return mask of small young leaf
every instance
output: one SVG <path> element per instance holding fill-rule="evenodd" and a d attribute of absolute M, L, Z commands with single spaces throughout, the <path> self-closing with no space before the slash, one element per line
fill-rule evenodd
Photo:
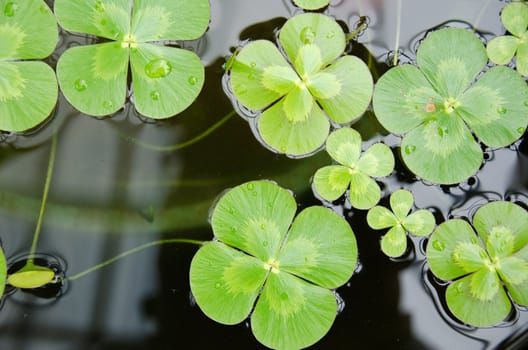
<path fill-rule="evenodd" d="M 328 208 L 313 206 L 302 210 L 295 219 L 279 256 L 279 264 L 281 271 L 286 271 L 325 288 L 336 288 L 347 282 L 352 275 L 357 263 L 357 245 L 354 234 L 349 224 L 340 216 Z"/>
<path fill-rule="evenodd" d="M 297 81 L 299 81 L 299 78 L 295 72 L 291 67 L 283 66 L 268 66 L 263 70 L 262 75 L 262 84 L 268 89 L 277 93 L 277 94 L 284 95 L 288 93 L 295 86 Z"/>
<path fill-rule="evenodd" d="M 210 17 L 210 9 L 209 0 L 194 0 L 190 1 L 182 0 L 159 0 L 154 3 L 149 0 L 134 0 L 132 19 L 132 34 L 139 41 L 143 42 L 167 40 L 193 40 L 198 38 L 203 35 L 209 25 Z"/>
<path fill-rule="evenodd" d="M 288 119 L 284 111 L 284 98 L 263 112 L 259 117 L 257 122 L 259 132 L 264 142 L 276 151 L 294 156 L 300 156 L 309 154 L 322 147 L 328 134 L 330 127 L 329 121 L 319 107 L 315 103 L 304 121 L 293 122 Z"/>
<path fill-rule="evenodd" d="M 292 89 L 286 96 L 283 100 L 282 106 L 286 117 L 289 121 L 295 124 L 296 123 L 305 121 L 308 116 L 312 110 L 314 106 L 314 100 L 310 92 L 306 86 L 302 85 L 301 86 L 295 85 Z"/>
<path fill-rule="evenodd" d="M 502 36 L 496 37 L 488 42 L 486 49 L 489 59 L 495 63 L 500 65 L 504 65 L 510 62 L 515 54 L 519 43 L 519 39 L 513 36 Z"/>
<path fill-rule="evenodd" d="M 528 261 L 514 256 L 510 256 L 500 260 L 500 266 L 498 270 L 501 277 L 504 281 L 510 285 L 518 285 L 528 281 Z"/>
<path fill-rule="evenodd" d="M 333 74 L 324 72 L 320 72 L 315 74 L 310 77 L 310 82 L 309 89 L 315 98 L 319 100 L 326 99 L 330 99 L 336 96 L 340 93 L 341 89 L 341 84 L 337 77 Z"/>
<path fill-rule="evenodd" d="M 378 184 L 374 180 L 368 176 L 361 172 L 356 172 L 351 175 L 350 189 L 349 194 L 349 200 L 351 204 L 354 208 L 366 210 L 371 208 L 377 204 L 381 196 L 381 191 Z"/>
<path fill-rule="evenodd" d="M 337 314 L 337 302 L 331 291 L 308 283 L 303 280 L 289 274 L 280 272 L 270 274 L 255 308 L 251 318 L 251 325 L 254 335 L 260 342 L 268 347 L 276 349 L 298 349 L 308 347 L 322 338 L 329 330 Z"/>
<path fill-rule="evenodd" d="M 404 220 L 407 216 L 411 210 L 414 202 L 414 198 L 411 192 L 406 190 L 400 189 L 391 194 L 390 199 L 390 206 L 395 216 L 399 220 Z"/>
<path fill-rule="evenodd" d="M 308 10 L 315 10 L 320 9 L 328 5 L 330 1 L 331 0 L 294 0 L 294 3 L 299 7 Z"/>
<path fill-rule="evenodd" d="M 135 106 L 139 113 L 145 116 L 157 119 L 167 118 L 179 113 L 188 107 L 198 96 L 204 84 L 204 67 L 199 57 L 191 51 L 167 46 L 148 44 L 138 44 L 136 49 L 131 50 L 130 58 L 132 77 L 132 84 L 135 101 Z M 165 66 L 159 66 L 158 71 L 147 69 L 154 62 L 162 62 Z"/>
<path fill-rule="evenodd" d="M 394 258 L 399 257 L 404 253 L 407 248 L 407 237 L 404 230 L 401 225 L 396 225 L 389 230 L 382 238 L 381 243 L 381 248 L 384 254 L 390 257 Z"/>
<path fill-rule="evenodd" d="M 18 288 L 27 289 L 38 288 L 52 282 L 55 276 L 55 272 L 49 268 L 41 266 L 36 265 L 28 262 L 24 267 L 14 273 L 10 274 L 7 279 L 7 282 L 14 287 Z"/>
<path fill-rule="evenodd" d="M 390 148 L 384 144 L 380 143 L 376 143 L 368 148 L 362 155 L 357 163 L 357 169 L 361 171 L 369 176 L 374 177 L 384 177 L 389 175 L 394 169 L 394 157 Z"/>
<path fill-rule="evenodd" d="M 314 176 L 313 181 L 315 191 L 324 199 L 328 201 L 334 201 L 343 195 L 349 186 L 351 178 L 350 169 L 344 166 L 337 165 L 323 167 L 317 170 Z"/>
<path fill-rule="evenodd" d="M 429 210 L 422 209 L 412 213 L 403 220 L 403 226 L 408 232 L 417 236 L 428 236 L 434 229 L 436 224 L 434 216 Z"/>
<path fill-rule="evenodd" d="M 500 281 L 496 272 L 484 268 L 477 271 L 471 275 L 470 284 L 470 291 L 471 295 L 479 300 L 484 301 L 490 301 L 496 296 L 499 291 L 503 291 Z"/>
<path fill-rule="evenodd" d="M 361 135 L 355 130 L 351 128 L 340 128 L 330 134 L 326 142 L 326 151 L 336 161 L 341 164 L 351 168 L 354 167 L 359 159 L 361 151 Z"/>
<path fill-rule="evenodd" d="M 452 313 L 460 320 L 468 324 L 480 327 L 489 326 L 493 325 L 506 318 L 511 309 L 511 303 L 502 287 L 498 286 L 498 291 L 492 299 L 488 300 L 483 300 L 474 296 L 471 291 L 471 286 L 473 275 L 470 275 L 456 281 L 449 285 L 446 292 L 447 305 Z"/>
<path fill-rule="evenodd" d="M 384 207 L 380 206 L 375 206 L 368 211 L 367 216 L 367 222 L 370 227 L 377 230 L 383 229 L 391 227 L 398 225 L 398 220 L 394 214 L 388 209 Z"/>
<path fill-rule="evenodd" d="M 304 79 L 309 77 L 318 72 L 321 68 L 322 64 L 321 51 L 318 46 L 312 44 L 308 44 L 300 47 L 296 57 L 294 63 L 296 70 L 300 77 Z"/>
<path fill-rule="evenodd" d="M 520 36 L 526 32 L 528 25 L 528 7 L 525 3 L 521 2 L 515 2 L 509 4 L 504 7 L 501 13 L 501 19 L 506 29 L 511 33 L 516 36 Z"/>
<path fill-rule="evenodd" d="M 63 53 L 57 65 L 57 76 L 61 89 L 67 100 L 81 112 L 91 115 L 102 116 L 111 114 L 122 108 L 125 103 L 128 60 L 128 49 L 124 48 L 117 41 L 94 45 L 73 47 Z"/>
<path fill-rule="evenodd" d="M 452 258 L 455 263 L 467 273 L 472 273 L 484 268 L 490 261 L 489 257 L 486 252 L 479 244 L 475 243 L 459 242 L 453 250 L 452 254 Z"/>
<path fill-rule="evenodd" d="M 515 266 L 506 267 L 506 276 L 503 277 L 508 291 L 514 301 L 521 306 L 528 306 L 528 281 L 526 272 L 522 272 L 525 268 L 528 261 L 528 245 L 526 245 L 511 257 L 501 260 L 501 265 L 505 259 L 506 260 L 512 258 L 512 261 L 506 261 L 506 265 L 522 265 L 518 260 L 524 261 L 524 267 L 519 266 L 516 269 Z M 519 283 L 515 284 L 509 283 L 509 278 L 514 280 L 511 282 L 518 281 Z M 501 276 L 504 274 L 502 266 L 499 272 Z"/>
<path fill-rule="evenodd" d="M 242 253 L 219 242 L 210 242 L 201 247 L 192 259 L 190 270 L 190 287 L 198 305 L 207 316 L 220 323 L 227 324 L 235 324 L 244 320 L 249 314 L 268 273 L 261 261 Z"/>

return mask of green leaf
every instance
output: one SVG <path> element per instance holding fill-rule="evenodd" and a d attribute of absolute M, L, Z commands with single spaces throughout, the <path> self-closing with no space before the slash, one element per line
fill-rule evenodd
<path fill-rule="evenodd" d="M 392 193 L 390 197 L 390 206 L 396 218 L 401 221 L 405 219 L 411 210 L 414 202 L 414 198 L 411 192 L 407 190 L 400 189 Z"/>
<path fill-rule="evenodd" d="M 306 13 L 292 17 L 285 23 L 280 32 L 279 37 L 280 43 L 289 58 L 291 62 L 295 62 L 300 49 L 305 45 L 314 44 L 320 47 L 322 66 L 326 66 L 337 57 L 343 54 L 346 44 L 344 32 L 339 25 L 334 19 L 322 14 L 310 13 Z M 295 67 L 300 71 L 299 67 Z"/>
<path fill-rule="evenodd" d="M 314 188 L 319 196 L 328 201 L 334 201 L 343 195 L 349 186 L 351 178 L 350 169 L 344 166 L 338 165 L 333 165 L 331 166 L 326 166 L 318 169 L 314 175 L 313 182 Z"/>
<path fill-rule="evenodd" d="M 291 67 L 285 66 L 268 66 L 263 70 L 262 75 L 262 83 L 264 87 L 281 95 L 281 96 L 287 94 L 295 86 L 297 81 L 299 81 L 299 78 L 295 72 Z"/>
<path fill-rule="evenodd" d="M 54 50 L 58 40 L 58 33 L 57 24 L 51 11 L 45 2 L 41 0 L 27 0 L 11 4 L 11 9 L 8 9 L 10 2 L 4 2 L 6 5 L 1 5 L 4 12 L 0 19 L 0 36 L 2 39 L 0 42 L 0 60 L 9 59 L 42 59 L 50 55 Z"/>
<path fill-rule="evenodd" d="M 278 94 L 276 84 L 270 84 L 270 69 L 286 71 L 292 71 L 284 75 L 284 79 L 292 81 L 296 74 L 274 44 L 265 40 L 258 40 L 249 43 L 243 47 L 237 55 L 233 64 L 230 77 L 234 95 L 241 104 L 250 109 L 257 110 L 263 109 L 284 95 L 286 91 L 280 90 Z"/>
<path fill-rule="evenodd" d="M 380 143 L 376 143 L 368 148 L 362 155 L 357 163 L 357 169 L 370 176 L 375 177 L 384 177 L 389 175 L 393 171 L 394 167 L 394 157 L 390 148 L 384 144 Z"/>
<path fill-rule="evenodd" d="M 368 211 L 367 216 L 367 222 L 370 227 L 377 230 L 383 229 L 391 227 L 398 225 L 398 220 L 394 214 L 388 209 L 384 207 L 380 206 L 375 206 Z"/>
<path fill-rule="evenodd" d="M 353 56 L 344 56 L 337 60 L 321 72 L 336 78 L 338 82 L 332 82 L 332 88 L 327 85 L 318 87 L 317 90 L 322 92 L 314 94 L 322 107 L 331 119 L 339 124 L 350 123 L 356 120 L 365 112 L 371 101 L 373 89 L 373 83 L 372 76 L 366 64 L 358 58 Z M 317 76 L 313 78 L 313 80 L 317 87 Z M 339 84 L 340 89 L 336 90 Z"/>
<path fill-rule="evenodd" d="M 361 136 L 357 131 L 351 128 L 341 128 L 332 132 L 328 137 L 326 144 L 326 151 L 336 161 L 341 164 L 351 168 L 355 166 L 360 156 L 362 143 Z"/>
<path fill-rule="evenodd" d="M 523 248 L 528 244 L 528 212 L 523 208 L 511 202 L 497 201 L 486 204 L 477 210 L 473 218 L 473 224 L 477 232 L 484 242 L 489 242 L 489 235 L 501 235 L 505 232 L 512 235 L 514 239 L 513 248 L 513 253 Z M 504 246 L 500 245 L 496 247 L 487 246 L 488 250 L 492 249 L 504 249 L 509 243 L 495 239 L 493 239 L 494 242 L 504 242 Z M 496 254 L 502 256 L 504 254 Z"/>
<path fill-rule="evenodd" d="M 374 180 L 360 171 L 355 173 L 351 174 L 350 188 L 349 195 L 349 200 L 351 204 L 354 208 L 366 210 L 369 209 L 378 203 L 381 196 L 381 191 L 378 184 Z"/>
<path fill-rule="evenodd" d="M 465 180 L 476 172 L 481 165 L 483 157 L 481 149 L 462 120 L 456 117 L 446 116 L 439 120 L 434 120 L 422 125 L 408 133 L 403 139 L 401 145 L 401 152 L 404 162 L 411 171 L 422 178 L 435 183 L 446 184 L 453 184 Z"/>
<path fill-rule="evenodd" d="M 270 273 L 261 296 L 258 301 L 251 318 L 251 324 L 254 335 L 265 346 L 276 349 L 298 349 L 307 347 L 317 342 L 328 332 L 337 314 L 337 302 L 331 291 L 308 283 L 287 273 Z"/>
<path fill-rule="evenodd" d="M 10 285 L 17 288 L 28 289 L 38 288 L 43 286 L 52 282 L 55 277 L 55 272 L 51 269 L 47 267 L 35 265 L 32 263 L 28 262 L 24 267 L 8 276 L 7 281 Z"/>
<path fill-rule="evenodd" d="M 74 47 L 67 50 L 61 55 L 57 65 L 57 77 L 62 91 L 68 101 L 77 109 L 86 114 L 100 116 L 112 114 L 124 106 L 125 99 L 129 49 L 123 48 L 119 42 L 110 42 L 102 44 Z"/>
<path fill-rule="evenodd" d="M 482 76 L 471 89 L 460 98 L 460 107 L 455 110 L 469 125 L 481 141 L 492 147 L 501 147 L 509 145 L 521 137 L 528 123 L 528 87 L 525 80 L 520 77 L 516 72 L 507 67 L 493 67 Z"/>
<path fill-rule="evenodd" d="M 528 76 L 528 42 L 522 42 L 518 47 L 516 61 L 516 68 L 518 73 L 524 76 Z"/>
<path fill-rule="evenodd" d="M 377 118 L 384 128 L 393 133 L 398 134 L 403 134 L 413 129 L 425 121 L 433 118 L 440 110 L 444 99 L 436 92 L 420 70 L 416 67 L 408 64 L 400 66 L 391 69 L 381 76 L 376 85 L 373 97 L 373 107 Z M 433 112 L 427 112 L 434 108 Z"/>
<path fill-rule="evenodd" d="M 352 275 L 357 263 L 357 245 L 354 234 L 349 224 L 340 216 L 331 210 L 320 206 L 313 206 L 303 210 L 295 219 L 279 257 L 279 267 L 281 271 L 285 271 L 326 288 L 336 288 L 347 282 Z"/>
<path fill-rule="evenodd" d="M 204 67 L 199 57 L 191 51 L 158 45 L 146 44 L 138 44 L 137 48 L 131 50 L 130 56 L 135 107 L 139 113 L 145 116 L 158 119 L 172 116 L 179 113 L 188 107 L 198 96 L 204 83 Z M 158 67 L 156 69 L 150 67 Z"/>
<path fill-rule="evenodd" d="M 445 280 L 451 280 L 462 276 L 467 273 L 465 269 L 458 265 L 454 259 L 454 252 L 460 244 L 479 244 L 477 236 L 470 225 L 466 221 L 459 219 L 453 219 L 443 223 L 438 226 L 429 239 L 426 250 L 426 257 L 432 272 L 439 278 Z"/>
<path fill-rule="evenodd" d="M 0 77 L 0 130 L 20 132 L 33 128 L 43 122 L 50 114 L 54 108 L 58 97 L 58 89 L 54 71 L 47 65 L 41 62 L 25 62 L 0 62 L 0 70 L 2 73 Z"/>
<path fill-rule="evenodd" d="M 433 32 L 427 36 L 418 49 L 417 56 L 417 63 L 421 70 L 443 98 L 458 98 L 462 92 L 467 89 L 477 75 L 486 65 L 488 60 L 484 46 L 477 36 L 472 32 L 465 29 L 457 28 L 448 28 Z"/>
<path fill-rule="evenodd" d="M 314 106 L 314 101 L 312 96 L 309 90 L 303 85 L 295 85 L 292 89 L 286 96 L 283 100 L 282 106 L 286 117 L 290 122 L 294 123 L 301 122 L 305 121 L 312 110 Z"/>
<path fill-rule="evenodd" d="M 261 261 L 246 255 L 219 242 L 209 242 L 200 248 L 193 258 L 190 267 L 190 287 L 198 305 L 207 316 L 216 321 L 225 324 L 236 324 L 247 318 L 251 310 L 268 273 Z"/>
<path fill-rule="evenodd" d="M 493 277 L 497 275 L 493 272 L 489 272 L 489 276 L 485 276 L 483 281 L 497 283 L 498 289 L 493 298 L 489 300 L 485 300 L 478 298 L 472 294 L 472 286 L 474 275 L 467 276 L 450 284 L 446 292 L 447 305 L 452 313 L 460 320 L 468 324 L 479 327 L 490 326 L 495 324 L 506 318 L 511 309 L 511 303 L 502 287 L 500 287 L 498 279 L 493 281 Z"/>
<path fill-rule="evenodd" d="M 434 229 L 436 224 L 434 216 L 429 210 L 422 209 L 412 213 L 403 220 L 403 227 L 410 233 L 419 236 L 428 236 Z"/>
<path fill-rule="evenodd" d="M 516 51 L 519 44 L 519 39 L 513 36 L 499 36 L 489 41 L 486 48 L 489 59 L 493 62 L 500 65 L 504 65 L 510 62 L 515 54 Z"/>
<path fill-rule="evenodd" d="M 500 267 L 499 272 L 504 279 L 506 287 L 513 300 L 518 304 L 522 306 L 528 306 L 528 282 L 526 269 L 526 265 L 528 262 L 528 245 L 527 245 L 512 256 L 501 260 L 501 265 L 506 265 Z M 524 267 L 519 261 L 519 260 L 524 261 Z M 510 262 L 509 259 L 513 259 Z"/>
<path fill-rule="evenodd" d="M 321 51 L 317 45 L 312 44 L 308 44 L 300 47 L 297 54 L 295 58 L 294 64 L 299 75 L 303 80 L 310 77 L 321 69 L 322 63 L 322 58 Z"/>
<path fill-rule="evenodd" d="M 121 40 L 130 32 L 131 10 L 131 0 L 56 0 L 54 6 L 54 11 L 59 23 L 65 30 L 70 31 L 89 34 L 113 40 Z"/>
<path fill-rule="evenodd" d="M 242 250 L 266 262 L 277 259 L 280 246 L 294 217 L 297 206 L 293 196 L 286 190 L 269 181 L 252 181 L 233 188 L 223 195 L 215 205 L 211 218 L 211 223 L 215 236 L 224 243 Z"/>
<path fill-rule="evenodd" d="M 396 225 L 389 230 L 382 238 L 381 243 L 381 248 L 384 254 L 390 257 L 396 258 L 401 256 L 405 251 L 407 247 L 407 237 L 404 230 L 401 225 Z"/>
<path fill-rule="evenodd" d="M 132 35 L 140 42 L 167 40 L 193 40 L 198 38 L 203 35 L 209 25 L 210 17 L 210 6 L 208 0 L 194 0 L 190 1 L 182 0 L 164 0 L 153 2 L 149 0 L 134 0 L 133 4 L 132 25 Z"/>
<path fill-rule="evenodd" d="M 494 270 L 482 269 L 472 274 L 470 282 L 470 293 L 479 300 L 486 301 L 492 300 L 496 296 L 499 291 L 503 290 L 499 279 L 497 274 Z"/>
<path fill-rule="evenodd" d="M 341 89 L 341 83 L 338 79 L 336 75 L 329 73 L 324 72 L 320 72 L 310 77 L 310 82 L 309 89 L 313 96 L 319 100 L 328 99 L 332 98 L 336 96 L 340 93 Z"/>
<path fill-rule="evenodd" d="M 304 156 L 316 151 L 323 145 L 330 129 L 330 125 L 328 120 L 319 107 L 315 104 L 304 121 L 293 122 L 288 119 L 284 111 L 284 98 L 263 112 L 258 119 L 257 125 L 260 135 L 265 143 L 275 150 L 293 156 Z"/>
<path fill-rule="evenodd" d="M 2 299 L 5 287 L 7 275 L 7 264 L 5 256 L 2 248 L 0 245 L 0 299 Z"/>
<path fill-rule="evenodd" d="M 506 29 L 511 33 L 516 36 L 520 36 L 527 31 L 528 23 L 528 7 L 525 3 L 519 2 L 515 2 L 509 4 L 504 7 L 501 13 L 501 19 Z"/>
<path fill-rule="evenodd" d="M 293 0 L 294 3 L 299 7 L 308 10 L 315 10 L 320 9 L 326 6 L 329 4 L 330 0 Z"/>
<path fill-rule="evenodd" d="M 489 256 L 488 255 L 481 245 L 474 243 L 460 242 L 454 247 L 452 254 L 452 258 L 455 264 L 464 270 L 464 272 L 469 273 L 475 272 L 486 267 L 490 262 Z"/>

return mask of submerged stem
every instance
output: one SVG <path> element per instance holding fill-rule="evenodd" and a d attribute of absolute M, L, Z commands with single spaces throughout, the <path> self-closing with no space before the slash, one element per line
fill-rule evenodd
<path fill-rule="evenodd" d="M 200 134 L 191 139 L 181 143 L 173 145 L 162 146 L 154 145 L 144 142 L 130 136 L 125 136 L 125 139 L 144 148 L 154 151 L 167 152 L 172 151 L 176 151 L 190 146 L 200 141 L 225 123 L 232 117 L 236 114 L 235 110 L 230 111 L 230 112 L 217 122 Z"/>
<path fill-rule="evenodd" d="M 58 130 L 52 135 L 50 154 L 45 182 L 41 204 L 38 218 L 33 238 L 32 244 L 30 250 L 28 259 L 27 264 L 33 264 L 34 260 L 34 257 L 38 242 L 41 230 L 42 222 L 48 195 L 52 176 L 56 153 L 58 133 Z"/>
<path fill-rule="evenodd" d="M 111 264 L 116 261 L 150 247 L 156 246 L 164 244 L 181 243 L 185 243 L 199 245 L 201 245 L 205 242 L 203 241 L 188 239 L 176 239 L 165 239 L 149 242 L 133 248 L 100 263 L 76 274 L 72 276 L 64 278 L 63 281 L 73 281 L 85 276 L 86 275 L 97 270 L 105 267 Z"/>
<path fill-rule="evenodd" d="M 400 41 L 400 32 L 401 22 L 402 4 L 402 0 L 398 0 L 397 5 L 397 17 L 396 30 L 395 45 L 393 61 L 393 66 L 396 66 L 398 63 L 398 56 Z"/>

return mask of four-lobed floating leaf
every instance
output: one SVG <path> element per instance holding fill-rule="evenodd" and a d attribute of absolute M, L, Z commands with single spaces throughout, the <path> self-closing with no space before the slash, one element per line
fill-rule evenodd
<path fill-rule="evenodd" d="M 403 161 L 413 173 L 424 179 L 435 183 L 446 184 L 458 183 L 473 175 L 480 167 L 483 157 L 482 149 L 473 137 L 472 132 L 486 145 L 492 147 L 502 147 L 512 143 L 522 136 L 528 123 L 528 88 L 526 82 L 514 71 L 507 67 L 494 67 L 488 70 L 474 82 L 487 63 L 486 51 L 482 43 L 472 32 L 458 28 L 450 28 L 436 31 L 428 35 L 421 44 L 417 53 L 417 66 L 407 64 L 392 68 L 379 79 L 374 92 L 373 101 L 374 112 L 382 125 L 390 132 L 403 135 L 400 148 Z"/>
<path fill-rule="evenodd" d="M 516 68 L 519 73 L 528 77 L 528 5 L 523 2 L 513 2 L 506 5 L 501 12 L 501 19 L 504 26 L 511 35 L 506 35 L 497 37 L 489 41 L 487 45 L 487 53 L 490 60 L 497 64 L 502 65 L 508 64 L 516 55 Z"/>
<path fill-rule="evenodd" d="M 230 190 L 219 199 L 212 213 L 211 222 L 216 240 L 205 244 L 198 251 L 192 261 L 190 269 L 190 283 L 192 292 L 198 305 L 207 316 L 218 322 L 225 324 L 239 324 L 251 314 L 251 328 L 256 338 L 266 346 L 279 349 L 294 349 L 307 347 L 322 338 L 329 330 L 337 314 L 337 301 L 331 289 L 341 286 L 351 277 L 357 262 L 357 245 L 353 231 L 344 219 L 329 209 L 319 206 L 307 207 L 294 218 L 298 206 L 290 192 L 269 181 L 253 181 L 238 186 Z"/>
<path fill-rule="evenodd" d="M 367 218 L 367 222 L 370 227 L 377 230 L 389 228 L 388 232 L 383 236 L 381 243 L 381 249 L 387 256 L 396 258 L 404 254 L 407 248 L 407 239 L 406 232 L 419 236 L 428 236 L 433 230 L 435 226 L 435 219 L 433 215 L 429 210 L 421 209 L 409 214 L 414 203 L 414 198 L 411 192 L 401 189 L 391 194 L 390 199 L 390 204 L 391 210 L 381 206 L 375 206 L 368 211 Z"/>
<path fill-rule="evenodd" d="M 94 35 L 110 40 L 109 42 L 71 48 L 63 53 L 57 65 L 57 76 L 62 91 L 69 102 L 76 108 L 86 114 L 99 116 L 113 113 L 123 107 L 126 98 L 129 61 L 132 75 L 132 85 L 135 106 L 138 112 L 148 117 L 160 119 L 170 117 L 183 111 L 196 99 L 202 88 L 204 81 L 204 67 L 198 56 L 189 50 L 155 44 L 167 40 L 193 40 L 203 35 L 209 23 L 210 9 L 208 0 L 165 0 L 153 2 L 144 0 L 56 0 L 55 4 L 55 12 L 60 25 L 67 30 Z"/>
<path fill-rule="evenodd" d="M 51 269 L 47 267 L 43 266 L 36 265 L 32 262 L 28 261 L 21 269 L 11 274 L 7 278 L 7 282 L 12 286 L 17 288 L 28 289 L 38 288 L 50 283 L 54 280 L 55 276 L 55 272 Z"/>
<path fill-rule="evenodd" d="M 360 117 L 369 105 L 373 87 L 372 77 L 366 64 L 357 57 L 344 54 L 346 43 L 344 32 L 334 19 L 322 14 L 308 13 L 292 17 L 283 26 L 279 35 L 279 42 L 286 58 L 274 44 L 266 40 L 253 41 L 244 46 L 236 56 L 230 71 L 230 79 L 234 95 L 241 105 L 249 109 L 263 111 L 257 118 L 257 129 L 264 143 L 276 151 L 295 156 L 303 156 L 314 152 L 324 144 L 330 129 L 329 119 L 338 124 L 350 123 Z"/>
<path fill-rule="evenodd" d="M 32 60 L 39 59 L 44 59 L 52 53 L 58 41 L 58 33 L 57 24 L 51 11 L 43 0 L 27 0 L 23 1 L 0 1 L 0 131 L 21 132 L 35 127 L 43 122 L 51 113 L 55 107 L 58 95 L 57 83 L 53 69 L 45 63 Z"/>
<path fill-rule="evenodd" d="M 509 202 L 497 201 L 485 205 L 478 209 L 473 218 L 473 225 L 476 233 L 468 222 L 460 219 L 452 219 L 439 225 L 429 240 L 426 251 L 427 260 L 434 275 L 443 280 L 451 281 L 446 292 L 447 307 L 456 317 L 465 323 L 475 326 L 490 326 L 504 320 L 511 311 L 512 305 L 508 295 L 517 305 L 528 306 L 528 213 L 524 208 Z"/>
<path fill-rule="evenodd" d="M 340 197 L 349 189 L 349 200 L 352 206 L 359 209 L 369 209 L 378 203 L 381 195 L 380 187 L 371 177 L 386 177 L 394 170 L 394 157 L 389 147 L 381 143 L 377 143 L 371 146 L 361 154 L 362 144 L 361 136 L 356 130 L 349 128 L 341 128 L 331 133 L 326 143 L 326 151 L 338 164 L 323 167 L 317 170 L 313 179 L 314 189 L 319 196 L 328 201 L 333 201 Z"/>

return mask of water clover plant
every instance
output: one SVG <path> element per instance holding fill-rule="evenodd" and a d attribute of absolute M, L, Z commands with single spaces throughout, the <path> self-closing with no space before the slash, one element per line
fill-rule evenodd
<path fill-rule="evenodd" d="M 58 32 L 56 20 L 51 11 L 43 0 L 27 0 L 25 1 L 0 1 L 0 126 L 0 130 L 14 132 L 24 131 L 32 128 L 43 122 L 50 114 L 54 108 L 58 97 L 58 89 L 54 71 L 45 63 L 31 60 L 47 58 L 53 51 L 58 41 Z"/>
<path fill-rule="evenodd" d="M 156 2 L 140 0 L 56 0 L 55 11 L 58 21 L 66 30 L 94 35 L 111 41 L 93 45 L 73 47 L 64 52 L 57 65 L 57 75 L 61 89 L 69 102 L 83 113 L 99 116 L 114 113 L 124 105 L 126 95 L 128 67 L 130 62 L 134 103 L 138 112 L 150 118 L 166 118 L 181 112 L 193 102 L 201 91 L 204 81 L 204 67 L 198 56 L 188 50 L 155 44 L 168 40 L 191 40 L 200 37 L 205 31 L 209 23 L 210 9 L 208 0 L 161 0 Z"/>
<path fill-rule="evenodd" d="M 421 209 L 409 214 L 412 208 L 414 202 L 414 198 L 411 192 L 401 189 L 391 194 L 390 199 L 390 204 L 391 210 L 381 206 L 375 206 L 368 211 L 367 218 L 367 222 L 370 227 L 377 230 L 390 228 L 381 241 L 381 249 L 388 257 L 398 257 L 404 254 L 407 248 L 407 239 L 406 232 L 419 236 L 429 236 L 435 227 L 435 219 L 433 215 L 429 210 Z"/>
<path fill-rule="evenodd" d="M 490 60 L 497 64 L 503 65 L 509 63 L 516 54 L 516 67 L 518 72 L 524 76 L 528 76 L 528 4 L 521 2 L 513 2 L 505 6 L 501 13 L 501 19 L 504 26 L 511 35 L 506 35 L 497 37 L 489 41 L 487 45 L 487 53 Z"/>
<path fill-rule="evenodd" d="M 381 77 L 376 86 L 373 98 L 374 111 L 381 124 L 392 133 L 403 135 L 400 151 L 404 163 L 415 174 L 424 179 L 435 183 L 446 184 L 458 183 L 469 177 L 477 171 L 482 163 L 483 151 L 471 132 L 489 147 L 501 147 L 511 144 L 523 134 L 528 123 L 528 88 L 525 81 L 513 70 L 505 66 L 494 67 L 479 75 L 488 62 L 484 45 L 473 33 L 461 28 L 449 28 L 434 31 L 424 39 L 417 51 L 417 66 L 406 64 L 392 68 Z"/>
<path fill-rule="evenodd" d="M 377 143 L 371 146 L 361 154 L 362 143 L 361 136 L 357 131 L 351 128 L 342 128 L 330 133 L 326 143 L 326 151 L 338 164 L 323 167 L 317 170 L 313 179 L 313 185 L 317 194 L 325 200 L 332 201 L 340 197 L 349 189 L 348 197 L 352 206 L 359 209 L 369 209 L 378 203 L 381 195 L 381 190 L 378 184 L 370 177 L 384 177 L 389 175 L 394 168 L 394 157 L 389 147 L 381 143 Z"/>
<path fill-rule="evenodd" d="M 329 133 L 330 123 L 327 117 L 332 121 L 340 124 L 349 123 L 359 118 L 369 105 L 372 93 L 373 83 L 369 70 L 365 63 L 356 57 L 344 54 L 346 43 L 345 34 L 335 20 L 322 14 L 306 13 L 291 17 L 284 25 L 279 34 L 279 43 L 286 57 L 281 52 L 271 41 L 259 40 L 248 43 L 237 54 L 230 71 L 230 80 L 234 95 L 241 105 L 252 110 L 262 110 L 257 121 L 257 130 L 264 142 L 275 151 L 295 156 L 306 155 L 315 151 L 322 146 Z"/>
<path fill-rule="evenodd" d="M 320 9 L 328 5 L 330 1 L 331 0 L 293 0 L 294 4 L 299 7 L 308 10 L 315 10 Z"/>
<path fill-rule="evenodd" d="M 345 220 L 330 209 L 319 206 L 308 207 L 300 212 L 294 220 L 297 206 L 291 193 L 270 181 L 253 181 L 238 186 L 230 190 L 221 197 L 212 211 L 211 222 L 215 237 L 214 241 L 204 244 L 192 259 L 190 270 L 190 285 L 197 303 L 204 313 L 215 321 L 225 324 L 235 324 L 241 322 L 251 314 L 251 328 L 256 338 L 263 344 L 271 348 L 286 349 L 304 348 L 316 342 L 327 333 L 337 314 L 336 297 L 330 289 L 339 287 L 351 277 L 357 262 L 357 245 L 353 231 Z"/>
<path fill-rule="evenodd" d="M 477 234 L 466 220 L 453 219 L 439 225 L 429 240 L 426 251 L 427 260 L 434 275 L 443 280 L 450 281 L 446 294 L 448 309 L 461 321 L 474 326 L 487 326 L 495 324 L 506 318 L 512 307 L 508 294 L 517 305 L 528 306 L 528 212 L 521 207 L 510 202 L 497 201 L 485 205 L 478 209 L 473 218 L 473 225 Z"/>

